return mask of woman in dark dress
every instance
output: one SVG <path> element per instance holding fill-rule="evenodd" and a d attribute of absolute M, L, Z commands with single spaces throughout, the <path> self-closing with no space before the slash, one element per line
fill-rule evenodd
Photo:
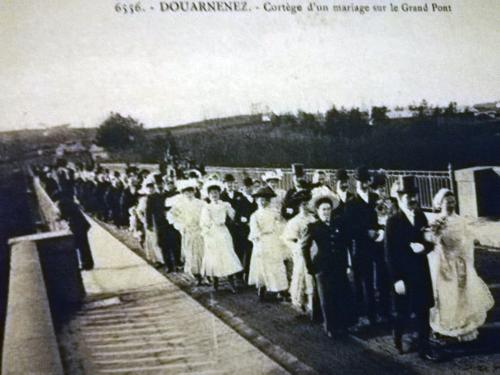
<path fill-rule="evenodd" d="M 345 334 L 347 329 L 356 321 L 351 309 L 352 303 L 352 292 L 348 276 L 351 271 L 348 260 L 347 239 L 345 232 L 343 214 L 339 212 L 333 213 L 339 202 L 332 196 L 316 197 L 313 202 L 318 220 L 308 225 L 306 234 L 302 243 L 302 249 L 308 272 L 314 276 L 319 297 L 323 319 L 324 329 L 329 338 Z M 317 247 L 317 251 L 313 251 L 313 244 Z"/>

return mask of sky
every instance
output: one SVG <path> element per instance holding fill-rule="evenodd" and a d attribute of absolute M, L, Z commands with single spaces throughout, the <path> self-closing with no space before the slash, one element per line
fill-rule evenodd
<path fill-rule="evenodd" d="M 73 126 L 97 127 L 112 111 L 135 117 L 149 127 L 176 125 L 209 118 L 250 113 L 252 108 L 269 109 L 277 113 L 301 110 L 314 112 L 327 110 L 333 104 L 340 106 L 405 105 L 425 99 L 432 104 L 446 104 L 452 100 L 465 105 L 500 99 L 500 0 L 447 0 L 439 4 L 452 4 L 452 13 L 396 13 L 366 14 L 329 12 L 292 14 L 284 12 L 266 12 L 261 9 L 242 13 L 175 13 L 159 11 L 158 1 L 142 0 L 142 5 L 149 10 L 141 14 L 125 15 L 115 12 L 115 0 L 46 0 L 39 2 L 24 0 L 2 0 L 0 4 L 0 130 L 32 128 L 69 123 Z M 345 1 L 323 0 L 316 3 L 333 4 L 389 4 L 388 0 Z M 254 0 L 248 4 L 262 8 L 264 1 Z M 287 3 L 304 5 L 309 2 L 297 0 Z M 420 0 L 414 0 L 410 4 L 425 4 Z M 278 0 L 272 4 L 287 4 Z"/>

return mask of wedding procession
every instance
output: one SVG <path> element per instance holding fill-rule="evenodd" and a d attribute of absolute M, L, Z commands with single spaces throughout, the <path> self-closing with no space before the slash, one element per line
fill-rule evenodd
<path fill-rule="evenodd" d="M 429 216 L 419 205 L 419 189 L 415 176 L 402 176 L 390 184 L 384 171 L 358 167 L 351 176 L 345 169 L 338 169 L 333 176 L 325 170 L 315 170 L 310 180 L 301 164 L 292 165 L 292 188 L 284 189 L 282 170 L 270 170 L 257 177 L 207 173 L 204 168 L 181 168 L 176 163 L 164 164 L 156 173 L 128 163 L 123 170 L 60 159 L 52 165 L 40 165 L 32 168 L 49 195 L 57 204 L 61 219 L 66 220 L 75 237 L 75 245 L 82 270 L 93 270 L 94 263 L 87 235 L 89 225 L 84 213 L 128 233 L 139 242 L 149 263 L 166 274 L 185 273 L 196 286 L 208 286 L 216 293 L 226 290 L 235 294 L 246 288 L 255 288 L 255 302 L 263 304 L 288 304 L 314 324 L 321 323 L 326 336 L 334 341 L 372 327 L 385 326 L 390 328 L 394 347 L 400 355 L 414 349 L 423 361 L 444 362 L 449 356 L 448 343 L 467 343 L 477 339 L 479 328 L 483 326 L 494 303 L 491 292 L 476 270 L 474 263 L 475 239 L 467 218 L 457 213 L 457 198 L 451 189 L 440 188 L 432 199 L 433 213 Z M 413 339 L 409 347 L 402 338 L 409 333 Z"/>

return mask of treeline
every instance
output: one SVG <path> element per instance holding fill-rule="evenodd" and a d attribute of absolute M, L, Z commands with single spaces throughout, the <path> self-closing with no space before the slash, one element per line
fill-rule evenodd
<path fill-rule="evenodd" d="M 387 107 L 373 107 L 369 113 L 356 108 L 346 109 L 333 107 L 325 113 L 314 114 L 300 111 L 296 114 L 288 113 L 271 116 L 270 121 L 251 123 L 219 130 L 211 128 L 190 133 L 175 134 L 175 128 L 165 129 L 160 136 L 155 128 L 155 137 L 148 137 L 148 131 L 143 129 L 136 120 L 127 117 L 129 122 L 135 122 L 134 131 L 142 130 L 129 137 L 120 136 L 120 142 L 112 145 L 101 142 L 104 138 L 98 134 L 110 128 L 109 122 L 102 125 L 97 133 L 100 144 L 112 150 L 116 160 L 156 162 L 165 156 L 165 150 L 179 157 L 185 157 L 206 165 L 270 167 L 286 167 L 295 162 L 302 162 L 308 167 L 319 168 L 355 167 L 363 164 L 371 168 L 442 170 L 450 163 L 456 168 L 478 165 L 500 165 L 500 120 L 477 120 L 471 111 L 458 112 L 455 102 L 444 108 L 429 106 L 425 101 L 410 108 L 412 114 L 411 118 L 389 119 Z M 121 122 L 125 118 L 113 113 L 109 120 L 116 116 Z M 114 137 L 108 137 L 112 143 Z"/>

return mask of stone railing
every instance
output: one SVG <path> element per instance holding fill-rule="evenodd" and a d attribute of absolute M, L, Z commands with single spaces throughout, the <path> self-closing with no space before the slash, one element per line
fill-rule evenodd
<path fill-rule="evenodd" d="M 69 225 L 64 221 L 60 220 L 60 213 L 57 207 L 46 192 L 42 186 L 38 177 L 33 177 L 33 187 L 35 192 L 39 207 L 40 214 L 45 225 L 52 231 L 67 230 Z"/>
<path fill-rule="evenodd" d="M 391 185 L 401 177 L 411 175 L 416 177 L 416 182 L 418 186 L 420 201 L 422 208 L 430 210 L 432 207 L 432 200 L 435 194 L 444 187 L 454 191 L 453 174 L 451 170 L 443 171 L 426 171 L 404 170 L 385 170 L 384 172 L 387 177 L 386 186 L 387 193 L 389 193 Z M 207 166 L 205 169 L 207 173 L 218 173 L 222 179 L 228 173 L 233 175 L 240 181 L 247 176 L 256 179 L 260 179 L 263 174 L 268 171 L 273 170 L 272 168 L 227 167 L 216 166 Z M 279 185 L 283 189 L 287 190 L 293 187 L 292 171 L 289 167 L 280 170 L 283 175 Z M 125 169 L 125 164 L 121 163 L 107 163 L 101 165 L 111 170 L 123 172 Z M 329 185 L 334 186 L 336 182 L 335 178 L 336 170 L 332 169 L 323 169 L 326 174 Z M 152 172 L 158 172 L 158 164 L 135 164 L 138 168 L 148 170 Z M 350 189 L 354 191 L 354 170 L 347 170 L 350 179 Z M 304 172 L 310 181 L 316 170 L 314 169 L 305 169 Z"/>
<path fill-rule="evenodd" d="M 63 374 L 63 369 L 51 315 L 47 292 L 36 244 L 34 241 L 22 240 L 12 242 L 10 278 L 3 350 L 2 375 L 15 374 Z"/>
<path fill-rule="evenodd" d="M 66 314 L 74 312 L 80 305 L 85 293 L 79 267 L 78 257 L 75 248 L 73 236 L 66 223 L 59 219 L 59 211 L 36 178 L 33 183 L 42 219 L 45 225 L 54 231 L 35 234 L 9 239 L 11 252 L 10 277 L 2 358 L 2 375 L 13 374 L 63 374 L 63 368 L 54 329 L 54 319 L 64 319 Z"/>

